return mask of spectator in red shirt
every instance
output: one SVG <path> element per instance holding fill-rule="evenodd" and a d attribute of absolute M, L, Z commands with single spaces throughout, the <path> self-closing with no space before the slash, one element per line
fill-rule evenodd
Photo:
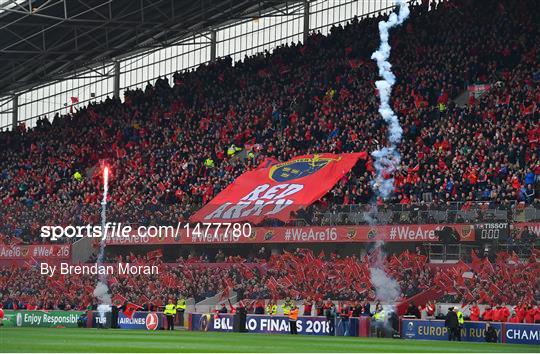
<path fill-rule="evenodd" d="M 324 316 L 324 312 L 325 306 L 323 301 L 322 298 L 319 297 L 315 304 L 316 306 L 316 316 Z"/>
<path fill-rule="evenodd" d="M 470 320 L 473 321 L 479 321 L 480 319 L 480 310 L 476 302 L 474 302 L 470 310 Z"/>
<path fill-rule="evenodd" d="M 500 322 L 507 322 L 508 319 L 510 315 L 510 311 L 507 306 L 503 303 L 500 309 L 499 310 L 499 318 Z"/>
<path fill-rule="evenodd" d="M 520 323 L 520 321 L 517 315 L 515 314 L 517 313 L 512 313 L 512 314 L 509 320 L 507 321 L 510 323 Z"/>
<path fill-rule="evenodd" d="M 435 313 L 436 307 L 435 308 L 435 303 L 431 301 L 428 301 L 425 308 L 426 313 L 428 317 L 433 317 Z"/>
<path fill-rule="evenodd" d="M 482 315 L 482 320 L 485 321 L 492 321 L 493 319 L 493 311 L 490 305 L 488 305 L 484 310 L 484 311 Z"/>
<path fill-rule="evenodd" d="M 501 316 L 501 307 L 500 305 L 495 307 L 492 310 L 491 320 L 494 322 L 500 322 Z"/>
<path fill-rule="evenodd" d="M 528 305 L 528 306 L 525 313 L 524 323 L 534 323 L 535 321 L 535 317 L 537 310 L 534 306 L 530 305 Z"/>
<path fill-rule="evenodd" d="M 540 323 L 540 307 L 536 307 L 536 311 L 534 317 L 534 323 Z"/>
<path fill-rule="evenodd" d="M 518 303 L 514 308 L 515 313 L 519 323 L 522 323 L 524 320 L 526 313 L 526 309 L 524 305 L 520 302 L 518 302 Z"/>
<path fill-rule="evenodd" d="M 304 309 L 303 315 L 306 316 L 311 316 L 312 312 L 312 310 L 313 302 L 310 296 L 308 296 L 304 301 L 303 303 Z"/>

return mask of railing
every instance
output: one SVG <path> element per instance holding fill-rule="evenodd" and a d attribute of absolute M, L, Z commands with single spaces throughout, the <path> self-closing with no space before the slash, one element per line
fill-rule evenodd
<path fill-rule="evenodd" d="M 490 258 L 494 258 L 494 256 L 489 256 L 499 252 L 506 252 L 509 254 L 516 254 L 520 261 L 524 261 L 530 258 L 536 245 L 528 243 L 501 243 L 485 244 L 482 249 L 477 245 L 465 244 L 461 243 L 457 244 L 429 243 L 424 245 L 426 253 L 430 262 L 455 262 L 462 260 L 466 263 L 471 263 L 471 251 L 474 250 L 480 254 L 484 253 Z M 491 261 L 495 261 L 495 259 L 491 259 Z"/>
<path fill-rule="evenodd" d="M 431 243 L 427 245 L 427 250 L 428 258 L 431 262 L 435 261 L 448 262 L 456 262 L 460 260 L 465 260 L 470 253 L 470 251 L 477 247 L 471 245 L 457 244 L 449 244 Z"/>
<path fill-rule="evenodd" d="M 318 225 L 358 225 L 372 223 L 385 224 L 460 223 L 503 222 L 531 222 L 540 221 L 540 208 L 536 205 L 526 205 L 522 203 L 514 202 L 503 205 L 496 205 L 492 203 L 482 202 L 450 202 L 445 204 L 427 203 L 412 205 L 404 205 L 398 204 L 394 205 L 380 206 L 375 210 L 369 205 L 335 205 L 324 210 L 318 207 L 309 207 L 299 212 L 292 222 L 295 226 Z"/>

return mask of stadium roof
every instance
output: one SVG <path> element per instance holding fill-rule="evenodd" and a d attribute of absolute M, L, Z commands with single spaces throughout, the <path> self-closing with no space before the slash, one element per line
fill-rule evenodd
<path fill-rule="evenodd" d="M 70 73 L 121 57 L 133 52 L 167 47 L 180 40 L 208 30 L 226 22 L 259 16 L 273 9 L 287 15 L 288 5 L 299 4 L 302 0 L 114 0 L 0 0 L 0 96 L 36 86 L 40 84 L 66 78 Z"/>

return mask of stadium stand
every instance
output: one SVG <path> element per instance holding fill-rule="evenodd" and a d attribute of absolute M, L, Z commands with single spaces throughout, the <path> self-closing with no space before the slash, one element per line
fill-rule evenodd
<path fill-rule="evenodd" d="M 378 114 L 373 85 L 378 71 L 369 57 L 378 44 L 376 25 L 383 15 L 332 28 L 330 36 L 312 34 L 305 45 L 293 44 L 234 63 L 228 58 L 148 84 L 145 88 L 125 92 L 124 102 L 112 98 L 64 116 L 43 117 L 33 129 L 0 133 L 0 232 L 3 242 L 44 242 L 38 237 L 40 225 L 99 224 L 100 166 L 105 162 L 112 170 L 109 218 L 119 222 L 142 224 L 168 224 L 185 220 L 237 177 L 269 157 L 282 161 L 304 153 L 370 151 L 385 144 L 386 129 Z M 378 201 L 382 221 L 387 223 L 429 221 L 483 220 L 486 208 L 510 221 L 525 208 L 538 209 L 540 178 L 538 106 L 540 72 L 538 52 L 540 42 L 538 1 L 496 1 L 444 1 L 427 14 L 421 6 L 413 7 L 411 21 L 393 34 L 392 64 L 398 80 L 392 102 L 405 127 L 405 137 L 400 149 L 403 158 L 392 201 Z M 311 255 L 324 271 L 309 279 L 310 269 L 288 266 L 300 262 L 309 252 L 300 250 L 251 261 L 232 257 L 229 267 L 198 267 L 197 262 L 181 261 L 163 266 L 160 277 L 128 277 L 109 284 L 114 294 L 129 300 L 159 306 L 167 296 L 185 295 L 199 298 L 234 289 L 247 299 L 291 296 L 351 300 L 374 299 L 370 284 L 352 279 L 352 269 L 364 275 L 369 259 Z M 386 267 L 399 282 L 403 297 L 410 297 L 430 288 L 447 292 L 455 302 L 530 304 L 540 301 L 537 254 L 533 249 L 531 259 L 525 262 L 508 253 L 499 253 L 494 261 L 472 258 L 470 264 L 456 265 L 450 273 L 427 265 L 423 254 L 405 252 L 385 258 Z M 34 267 L 0 270 L 3 308 L 36 306 L 44 309 L 85 307 L 95 302 L 85 289 L 94 285 L 90 277 L 43 278 Z M 374 198 L 369 184 L 373 170 L 370 161 L 359 166 L 313 207 L 297 217 L 311 224 L 365 224 L 359 211 Z M 460 106 L 454 101 L 470 84 L 494 82 L 489 92 Z M 231 157 L 226 152 L 232 144 L 242 149 Z M 401 219 L 402 211 L 418 213 L 410 220 Z M 58 289 L 57 294 L 42 295 L 43 289 Z M 290 276 L 300 285 L 289 289 Z M 538 212 L 526 221 L 538 221 Z"/>
<path fill-rule="evenodd" d="M 196 258 L 185 260 L 172 264 L 163 264 L 160 259 L 132 255 L 118 260 L 135 264 L 157 264 L 160 268 L 160 275 L 117 276 L 108 278 L 114 299 L 132 302 L 153 309 L 163 305 L 169 297 L 175 298 L 181 294 L 185 297 L 193 297 L 198 301 L 221 293 L 224 299 L 230 291 L 235 291 L 239 298 L 252 300 L 290 298 L 294 300 L 310 298 L 316 300 L 375 301 L 375 293 L 369 277 L 369 267 L 381 256 L 377 251 L 361 256 L 341 257 L 336 253 L 315 255 L 309 249 L 298 249 L 294 251 L 271 256 L 267 259 L 254 257 L 248 261 L 240 256 L 230 256 L 212 266 Z M 405 299 L 432 288 L 444 293 L 448 302 L 491 304 L 523 304 L 535 308 L 533 304 L 540 298 L 538 273 L 539 264 L 534 257 L 524 262 L 520 261 L 515 254 L 499 253 L 493 263 L 486 258 L 480 259 L 474 255 L 470 265 L 463 262 L 451 264 L 447 267 L 428 266 L 426 255 L 406 251 L 399 254 L 383 258 L 384 266 L 392 277 L 397 280 L 401 289 L 401 298 Z M 96 304 L 92 296 L 95 275 L 57 275 L 45 278 L 36 267 L 25 268 L 1 269 L 0 278 L 6 286 L 0 290 L 3 308 L 83 309 Z"/>
<path fill-rule="evenodd" d="M 375 17 L 333 29 L 328 37 L 317 34 L 311 36 L 306 45 L 292 45 L 254 56 L 234 65 L 226 58 L 189 72 L 175 74 L 171 81 L 162 78 L 140 90 L 126 92 L 124 104 L 114 99 L 88 106 L 71 115 L 42 118 L 33 130 L 1 133 L 0 144 L 2 148 L 0 202 L 5 221 L 0 230 L 5 235 L 36 241 L 38 225 L 61 224 L 73 219 L 85 224 L 97 221 L 98 193 L 97 165 L 104 160 L 112 166 L 111 219 L 140 223 L 157 220 L 169 223 L 186 218 L 239 175 L 269 156 L 283 161 L 302 153 L 372 151 L 385 142 L 385 130 L 372 94 L 376 71 L 369 57 L 378 42 Z M 392 58 L 395 72 L 400 79 L 395 89 L 394 107 L 404 119 L 405 139 L 401 149 L 403 160 L 393 203 L 445 210 L 454 201 L 465 202 L 458 208 L 467 209 L 467 202 L 484 201 L 508 211 L 518 202 L 538 206 L 538 136 L 538 53 L 537 5 L 535 1 L 493 3 L 484 1 L 441 3 L 428 14 L 415 13 L 405 28 L 396 31 Z M 321 200 L 319 208 L 368 203 L 373 196 L 368 184 L 373 169 L 368 161 L 367 166 L 360 166 Z M 457 107 L 452 100 L 468 85 L 478 82 L 498 82 L 492 91 L 464 107 Z M 232 144 L 256 152 L 254 158 L 227 157 L 226 150 Z M 215 163 L 207 168 L 203 162 L 210 157 Z M 73 177 L 76 172 L 83 174 L 79 181 Z"/>

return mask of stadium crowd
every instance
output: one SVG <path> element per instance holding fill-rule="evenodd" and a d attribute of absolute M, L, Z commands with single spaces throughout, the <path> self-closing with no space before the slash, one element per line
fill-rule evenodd
<path fill-rule="evenodd" d="M 257 166 L 267 158 L 283 161 L 304 153 L 371 151 L 386 143 L 386 127 L 378 113 L 374 82 L 377 78 L 376 65 L 369 58 L 379 42 L 377 27 L 381 14 L 333 27 L 329 36 L 313 33 L 305 44 L 284 45 L 273 51 L 257 54 L 233 65 L 228 57 L 189 71 L 162 78 L 142 89 L 125 91 L 124 102 L 114 98 L 79 109 L 74 113 L 39 119 L 35 128 L 0 133 L 0 233 L 5 243 L 19 239 L 36 243 L 41 225 L 99 224 L 101 166 L 106 163 L 112 170 L 108 218 L 117 222 L 168 224 L 183 221 L 242 173 Z M 540 128 L 538 124 L 540 93 L 538 2 L 534 0 L 515 1 L 457 0 L 442 2 L 429 12 L 421 5 L 415 6 L 406 25 L 392 33 L 392 66 L 398 79 L 393 96 L 393 105 L 404 127 L 404 141 L 400 147 L 402 165 L 396 176 L 395 196 L 387 203 L 405 206 L 427 204 L 444 209 L 449 202 L 483 201 L 507 209 L 516 202 L 538 205 Z M 317 208 L 330 209 L 335 205 L 366 204 L 373 198 L 369 183 L 374 169 L 369 161 L 357 165 L 349 176 L 341 181 L 318 203 Z M 491 89 L 479 98 L 457 105 L 454 101 L 469 84 L 490 83 Z"/>
<path fill-rule="evenodd" d="M 109 276 L 108 281 L 113 300 L 121 304 L 128 301 L 148 309 L 155 309 L 166 304 L 169 298 L 193 298 L 197 301 L 220 293 L 220 298 L 227 298 L 232 291 L 236 292 L 239 299 L 246 299 L 251 303 L 260 299 L 283 299 L 320 301 L 328 299 L 357 302 L 375 301 L 376 297 L 370 274 L 371 267 L 382 267 L 397 283 L 399 296 L 394 301 L 399 302 L 427 290 L 433 289 L 446 294 L 446 301 L 467 304 L 488 304 L 494 307 L 505 304 L 525 306 L 535 309 L 534 304 L 540 302 L 539 264 L 534 257 L 540 256 L 538 252 L 525 262 L 520 261 L 515 254 L 499 253 L 495 262 L 491 262 L 486 258 L 481 259 L 472 254 L 472 261 L 467 264 L 461 261 L 444 268 L 426 264 L 426 257 L 418 252 L 405 252 L 383 257 L 377 249 L 362 257 L 352 256 L 343 257 L 335 253 L 314 255 L 309 249 L 297 249 L 293 252 L 285 252 L 262 258 L 254 257 L 248 262 L 240 256 L 230 256 L 217 263 L 201 263 L 199 259 L 178 260 L 175 264 L 161 262 L 160 254 L 150 253 L 145 256 L 128 256 L 119 258 L 114 261 L 145 265 L 154 264 L 160 267 L 159 275 L 121 275 Z M 96 304 L 93 294 L 96 275 L 55 275 L 51 277 L 42 276 L 37 266 L 6 268 L 0 270 L 0 304 L 7 309 L 19 308 L 60 309 L 83 309 Z"/>

